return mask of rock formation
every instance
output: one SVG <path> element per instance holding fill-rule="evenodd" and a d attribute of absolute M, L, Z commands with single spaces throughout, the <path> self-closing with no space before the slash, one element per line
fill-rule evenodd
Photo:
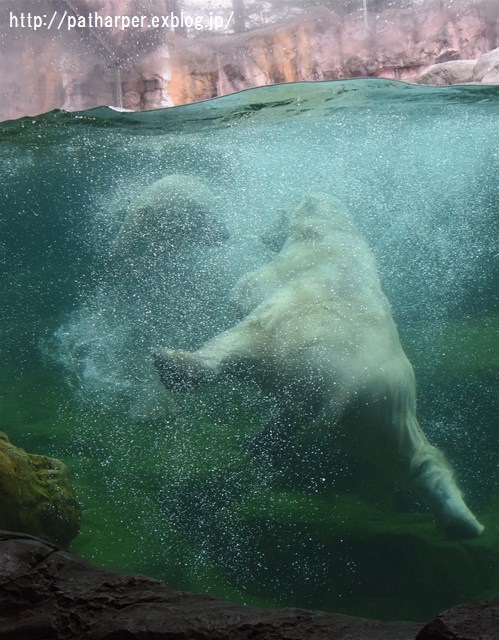
<path fill-rule="evenodd" d="M 474 640 L 496 639 L 499 626 L 499 600 L 457 606 L 443 613 L 421 629 L 421 622 L 386 622 L 300 609 L 259 609 L 217 600 L 209 596 L 178 592 L 156 580 L 138 575 L 126 575 L 99 568 L 46 542 L 27 535 L 0 531 L 0 640 L 39 640 L 46 638 L 52 640 L 111 640 L 125 637 L 130 640 L 162 639 L 191 640 L 195 639 L 216 640 L 321 640 L 332 638 L 339 640 Z"/>
<path fill-rule="evenodd" d="M 4 433 L 0 432 L 0 527 L 29 533 L 40 536 L 60 545 L 66 547 L 77 534 L 80 526 L 80 509 L 73 492 L 66 466 L 59 460 L 40 455 L 30 454 L 12 444 Z"/>
<path fill-rule="evenodd" d="M 494 640 L 499 637 L 499 600 L 495 600 L 459 605 L 442 613 L 424 627 L 416 636 L 416 640 Z"/>
<path fill-rule="evenodd" d="M 426 71 L 414 80 L 420 84 L 439 85 L 461 84 L 468 83 L 499 84 L 499 47 L 487 53 L 477 59 L 452 61 L 431 65 Z"/>
<path fill-rule="evenodd" d="M 400 5 L 380 11 L 356 12 L 339 15 L 324 6 L 311 7 L 290 21 L 278 22 L 246 32 L 217 35 L 203 31 L 195 37 L 167 29 L 80 28 L 55 30 L 10 28 L 6 21 L 0 27 L 0 51 L 2 58 L 0 98 L 0 120 L 35 114 L 57 108 L 72 110 L 111 105 L 140 111 L 193 102 L 256 86 L 285 82 L 371 77 L 385 77 L 413 81 L 432 64 L 474 59 L 499 46 L 499 4 L 494 0 L 462 1 L 454 4 L 437 0 L 422 1 L 419 5 L 404 8 Z M 37 12 L 51 16 L 56 5 L 61 9 L 72 7 L 71 15 L 85 15 L 97 9 L 102 15 L 117 13 L 114 3 L 81 0 L 59 3 L 54 0 L 39 0 Z M 158 0 L 127 0 L 120 4 L 120 13 L 125 15 L 164 14 L 165 3 Z M 5 15 L 17 15 L 19 4 L 11 0 L 5 2 Z"/>
<path fill-rule="evenodd" d="M 466 10 L 454 13 L 437 2 L 432 2 L 419 11 L 395 9 L 371 16 L 366 25 L 360 14 L 348 14 L 342 17 L 323 7 L 312 8 L 294 21 L 227 37 L 221 36 L 191 40 L 173 36 L 169 45 L 171 60 L 171 80 L 167 88 L 174 105 L 212 97 L 251 87 L 282 82 L 346 79 L 360 77 L 383 77 L 411 81 L 420 75 L 430 65 L 446 61 L 476 58 L 499 45 L 499 5 L 484 13 L 478 5 L 469 6 Z"/>
<path fill-rule="evenodd" d="M 256 609 L 217 600 L 209 596 L 177 592 L 156 580 L 141 576 L 128 576 L 98 568 L 52 545 L 28 536 L 0 531 L 0 640 L 15 638 L 26 640 L 48 638 L 52 640 L 100 640 L 125 637 L 130 640 L 163 639 L 192 640 L 196 638 L 210 640 L 266 639 L 281 640 L 321 640 L 333 637 L 337 640 L 413 640 L 421 624 L 408 622 L 385 622 L 297 609 Z"/>

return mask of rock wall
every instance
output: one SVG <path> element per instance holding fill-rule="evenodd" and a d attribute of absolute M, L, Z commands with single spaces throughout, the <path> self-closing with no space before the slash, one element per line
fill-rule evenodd
<path fill-rule="evenodd" d="M 492 11 L 485 12 L 478 6 L 472 6 L 462 13 L 453 13 L 439 2 L 433 2 L 422 12 L 394 10 L 375 15 L 371 14 L 366 25 L 361 15 L 351 14 L 341 18 L 326 8 L 318 7 L 308 10 L 301 18 L 284 25 L 277 25 L 233 36 L 188 40 L 173 36 L 169 46 L 171 58 L 171 79 L 167 90 L 174 104 L 182 104 L 229 93 L 250 87 L 283 82 L 342 79 L 368 76 L 392 78 L 411 81 L 417 77 L 431 64 L 453 60 L 476 58 L 499 45 L 499 2 Z"/>
<path fill-rule="evenodd" d="M 293 20 L 242 33 L 212 36 L 203 32 L 194 38 L 165 29 L 118 29 L 28 30 L 8 28 L 8 10 L 19 13 L 19 4 L 12 0 L 3 3 L 3 21 L 0 25 L 0 121 L 55 109 L 78 110 L 103 105 L 111 105 L 137 110 L 147 110 L 197 101 L 256 86 L 285 82 L 340 79 L 370 76 L 413 80 L 435 63 L 474 59 L 499 46 L 499 3 L 494 0 L 452 3 L 441 0 L 429 0 L 416 8 L 388 9 L 380 13 L 353 13 L 340 16 L 325 7 L 312 7 Z M 116 3 L 100 0 L 38 0 L 37 13 L 51 15 L 55 8 L 73 7 L 75 16 L 97 9 L 102 14 L 116 14 Z M 165 3 L 158 0 L 126 0 L 119 5 L 121 14 L 163 14 Z"/>
<path fill-rule="evenodd" d="M 163 14 L 165 1 L 159 0 L 82 0 L 37 0 L 31 3 L 20 3 L 16 0 L 2 0 L 0 14 L 0 121 L 42 113 L 57 108 L 73 111 L 104 105 L 123 106 L 123 95 L 130 109 L 141 110 L 164 107 L 171 105 L 165 88 L 169 77 L 169 63 L 164 51 L 165 30 L 105 28 L 101 29 L 86 27 L 69 29 L 65 23 L 58 29 L 40 28 L 36 30 L 20 26 L 19 17 L 22 11 L 51 17 L 57 11 L 56 21 L 67 12 L 74 16 L 85 16 L 96 10 L 101 16 Z M 10 26 L 11 14 L 18 19 L 17 26 Z"/>

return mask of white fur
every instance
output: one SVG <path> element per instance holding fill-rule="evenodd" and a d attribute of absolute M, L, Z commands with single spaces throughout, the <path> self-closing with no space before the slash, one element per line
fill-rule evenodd
<path fill-rule="evenodd" d="M 156 365 L 163 381 L 169 388 L 180 388 L 229 375 L 253 379 L 282 399 L 292 397 L 302 406 L 304 397 L 312 414 L 332 428 L 341 429 L 356 443 L 370 443 L 372 454 L 419 490 L 449 534 L 458 537 L 474 537 L 484 529 L 465 504 L 444 455 L 429 443 L 416 418 L 416 387 L 413 369 L 402 348 L 387 300 L 381 288 L 374 256 L 342 203 L 331 195 L 318 193 L 304 199 L 293 214 L 288 240 L 272 261 L 242 279 L 236 287 L 235 295 L 246 315 L 240 323 L 209 340 L 196 352 L 162 349 L 156 355 Z"/>

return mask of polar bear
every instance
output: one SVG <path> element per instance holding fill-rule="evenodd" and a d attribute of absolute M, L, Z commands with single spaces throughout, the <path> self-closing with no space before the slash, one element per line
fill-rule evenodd
<path fill-rule="evenodd" d="M 305 198 L 293 214 L 288 237 L 282 248 L 272 261 L 246 276 L 237 284 L 235 294 L 245 315 L 241 322 L 211 339 L 195 352 L 162 348 L 154 354 L 155 365 L 163 383 L 170 389 L 181 389 L 229 376 L 255 380 L 266 390 L 276 395 L 289 423 L 296 404 L 302 419 L 333 429 L 340 429 L 355 447 L 368 446 L 370 457 L 374 456 L 378 464 L 390 467 L 398 477 L 417 489 L 449 536 L 459 538 L 476 537 L 484 528 L 467 507 L 444 455 L 427 440 L 416 418 L 416 387 L 413 369 L 402 348 L 387 298 L 382 291 L 375 259 L 367 243 L 358 231 L 348 210 L 336 197 L 321 192 Z"/>
<path fill-rule="evenodd" d="M 202 244 L 206 245 L 219 244 L 228 239 L 228 232 L 223 223 L 214 214 L 220 206 L 217 198 L 206 183 L 195 175 L 179 174 L 170 174 L 156 181 L 141 191 L 128 205 L 128 210 L 114 241 L 113 252 L 119 254 L 133 254 L 141 257 L 145 255 L 150 256 L 162 251 L 170 252 L 186 245 Z"/>

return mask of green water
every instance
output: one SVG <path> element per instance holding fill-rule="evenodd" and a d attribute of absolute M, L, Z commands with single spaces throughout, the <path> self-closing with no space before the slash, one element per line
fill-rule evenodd
<path fill-rule="evenodd" d="M 81 531 L 70 549 L 104 566 L 155 576 L 180 589 L 207 593 L 250 604 L 309 607 L 379 618 L 425 620 L 434 613 L 459 602 L 496 596 L 499 589 L 498 354 L 499 88 L 477 86 L 428 88 L 381 80 L 287 85 L 257 89 L 199 104 L 143 114 L 120 114 L 104 108 L 76 114 L 58 112 L 1 124 L 0 173 L 1 354 L 0 426 L 17 446 L 63 459 L 70 468 L 84 516 Z M 320 190 L 338 194 L 351 207 L 376 256 L 404 347 L 417 373 L 419 420 L 429 436 L 450 458 L 467 501 L 487 530 L 477 541 L 448 541 L 435 527 L 431 515 L 414 495 L 387 485 L 385 473 L 370 461 L 344 455 L 335 434 L 303 433 L 288 442 L 276 466 L 256 454 L 250 444 L 273 415 L 272 400 L 250 384 L 223 383 L 174 396 L 161 387 L 151 362 L 151 350 L 161 344 L 193 349 L 238 318 L 229 294 L 238 277 L 272 257 L 261 237 L 271 231 L 282 210 L 291 210 L 305 194 Z M 131 205 L 151 183 L 170 173 L 193 174 L 207 183 L 218 198 L 217 214 L 230 236 L 224 244 L 186 246 L 164 253 L 132 258 L 133 269 L 118 268 L 109 258 Z"/>

